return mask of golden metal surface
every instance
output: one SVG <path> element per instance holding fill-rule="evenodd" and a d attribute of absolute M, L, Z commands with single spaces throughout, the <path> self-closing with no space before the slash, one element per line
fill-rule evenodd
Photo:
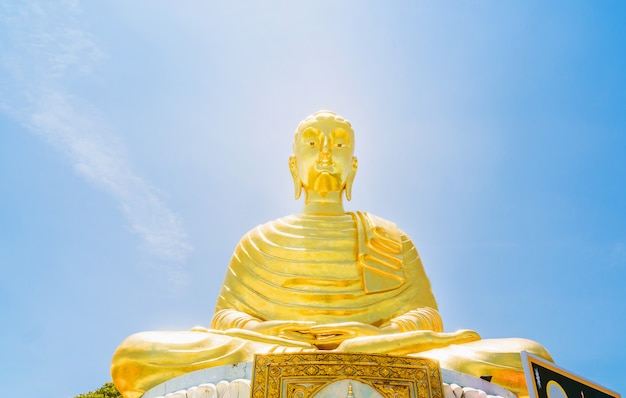
<path fill-rule="evenodd" d="M 309 115 L 296 129 L 289 166 L 294 182 L 296 200 L 304 192 L 304 212 L 266 223 L 248 232 L 239 242 L 232 257 L 216 306 L 210 329 L 196 328 L 187 332 L 147 332 L 135 334 L 124 341 L 113 356 L 112 379 L 125 398 L 135 398 L 159 383 L 194 370 L 251 360 L 255 353 L 300 352 L 326 350 L 424 356 L 440 360 L 442 367 L 478 376 L 493 376 L 492 381 L 518 393 L 526 392 L 519 352 L 525 350 L 548 359 L 550 355 L 540 344 L 522 339 L 481 340 L 476 332 L 467 329 L 445 334 L 431 287 L 414 244 L 394 223 L 364 212 L 345 212 L 343 205 L 343 195 L 349 200 L 358 163 L 354 153 L 354 133 L 349 122 L 328 110 Z"/>

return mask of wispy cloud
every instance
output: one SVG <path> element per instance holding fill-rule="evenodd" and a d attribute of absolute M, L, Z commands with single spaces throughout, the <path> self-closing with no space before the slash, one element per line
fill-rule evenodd
<path fill-rule="evenodd" d="M 0 5 L 0 20 L 3 24 L 4 50 L 0 61 L 7 72 L 4 79 L 0 79 L 0 107 L 26 127 L 40 135 L 68 157 L 76 171 L 88 181 L 110 195 L 118 204 L 134 232 L 140 237 L 149 253 L 156 257 L 161 267 L 164 263 L 170 280 L 181 283 L 186 279 L 182 268 L 191 250 L 185 231 L 177 215 L 164 204 L 153 187 L 134 172 L 129 164 L 125 148 L 110 129 L 99 111 L 66 88 L 69 81 L 77 76 L 88 76 L 96 62 L 105 56 L 85 30 L 81 29 L 76 19 L 80 12 L 79 3 L 75 1 L 49 2 L 24 1 Z"/>

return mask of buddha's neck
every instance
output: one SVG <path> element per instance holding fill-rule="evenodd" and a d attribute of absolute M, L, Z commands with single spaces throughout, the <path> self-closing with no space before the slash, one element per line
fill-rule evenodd
<path fill-rule="evenodd" d="M 332 191 L 325 195 L 321 195 L 320 193 L 313 191 L 305 191 L 305 203 L 303 209 L 303 214 L 316 215 L 340 215 L 345 214 L 342 202 L 342 191 Z"/>

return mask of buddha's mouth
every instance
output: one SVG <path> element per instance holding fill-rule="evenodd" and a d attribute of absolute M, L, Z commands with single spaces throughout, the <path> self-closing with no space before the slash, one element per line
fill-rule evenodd
<path fill-rule="evenodd" d="M 318 161 L 315 166 L 315 170 L 318 172 L 327 172 L 332 174 L 333 173 L 335 168 L 334 166 L 334 162 L 330 161 Z"/>

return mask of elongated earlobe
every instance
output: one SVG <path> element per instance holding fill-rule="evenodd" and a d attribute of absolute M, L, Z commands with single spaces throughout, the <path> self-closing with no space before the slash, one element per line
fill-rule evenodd
<path fill-rule="evenodd" d="M 302 183 L 298 175 L 296 160 L 295 156 L 291 155 L 289 159 L 289 166 L 291 174 L 294 184 L 294 188 L 295 200 L 298 200 L 300 198 L 302 191 Z"/>
<path fill-rule="evenodd" d="M 356 175 L 356 173 L 358 166 L 358 161 L 356 157 L 353 157 L 352 164 L 352 169 L 350 173 L 347 178 L 345 188 L 345 195 L 347 200 L 350 201 L 351 199 L 353 182 Z"/>

